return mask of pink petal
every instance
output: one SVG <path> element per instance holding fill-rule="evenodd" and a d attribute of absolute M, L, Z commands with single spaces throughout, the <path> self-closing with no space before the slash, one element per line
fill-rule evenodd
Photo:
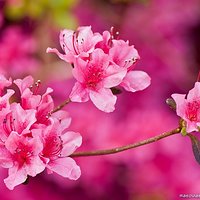
<path fill-rule="evenodd" d="M 140 58 L 139 57 L 137 50 L 133 47 L 135 46 L 129 46 L 128 43 L 122 40 L 112 40 L 113 44 L 113 47 L 110 49 L 109 54 L 112 59 L 115 63 L 121 67 L 129 68 L 135 61 L 135 60 Z"/>
<path fill-rule="evenodd" d="M 32 76 L 28 76 L 23 79 L 18 79 L 14 80 L 14 82 L 18 87 L 21 93 L 21 95 L 24 91 L 26 89 L 33 85 L 33 83 L 34 81 Z"/>
<path fill-rule="evenodd" d="M 51 117 L 56 118 L 58 121 L 59 119 L 60 124 L 59 125 L 61 128 L 63 130 L 69 127 L 71 123 L 71 116 L 70 118 L 68 113 L 69 112 L 67 112 L 63 110 L 60 110 L 56 112 L 51 115 Z"/>
<path fill-rule="evenodd" d="M 91 99 L 91 100 L 97 108 L 105 112 L 113 112 L 115 108 L 115 106 L 114 108 L 117 98 L 117 97 L 113 95 L 110 89 L 107 89 L 103 88 L 97 91 L 94 91 L 90 90 L 89 95 Z"/>
<path fill-rule="evenodd" d="M 42 172 L 42 170 L 43 172 L 46 166 L 42 160 L 40 159 L 38 155 L 37 156 L 33 156 L 29 159 L 29 163 L 24 166 L 26 170 L 27 174 L 33 177 Z"/>
<path fill-rule="evenodd" d="M 13 163 L 12 158 L 10 152 L 6 149 L 4 145 L 2 146 L 1 144 L 0 149 L 0 166 L 4 168 L 9 168 L 13 166 Z"/>
<path fill-rule="evenodd" d="M 12 108 L 11 108 L 13 112 L 12 113 L 12 117 L 14 121 L 13 122 L 14 130 L 18 132 L 19 134 L 25 129 L 29 129 L 34 122 L 36 122 L 36 116 L 35 118 L 36 110 L 33 109 L 29 110 L 25 110 L 19 105 L 21 104 L 12 104 Z"/>
<path fill-rule="evenodd" d="M 18 141 L 20 140 L 20 137 L 18 133 L 13 131 L 12 131 L 8 137 L 5 143 L 5 147 L 9 150 L 11 154 L 14 154 L 16 149 L 17 149 L 18 145 Z"/>
<path fill-rule="evenodd" d="M 80 82 L 84 82 L 85 78 L 85 72 L 88 64 L 89 63 L 80 58 L 76 58 L 78 59 L 75 59 L 74 63 L 74 67 L 72 71 L 72 73 L 76 80 L 78 80 Z"/>
<path fill-rule="evenodd" d="M 93 34 L 92 29 L 91 31 L 91 26 L 82 26 L 77 29 L 76 33 L 78 37 L 77 38 L 77 48 L 79 51 L 80 52 L 84 52 L 91 53 L 94 49 L 95 45 L 100 41 L 102 40 L 102 36 L 98 33 Z"/>
<path fill-rule="evenodd" d="M 12 83 L 11 77 L 8 81 L 4 76 L 5 75 L 0 74 L 0 94 L 1 94 L 4 88 L 10 86 Z"/>
<path fill-rule="evenodd" d="M 8 188 L 8 189 L 13 190 L 15 186 L 16 186 L 22 183 L 27 179 L 27 175 L 26 171 L 22 166 L 19 170 L 18 167 L 19 166 L 15 166 L 9 169 L 9 175 L 5 180 L 4 178 L 4 182 Z"/>
<path fill-rule="evenodd" d="M 111 40 L 111 35 L 109 31 L 104 31 L 103 34 L 103 41 L 99 41 L 101 42 L 97 43 L 96 48 L 100 48 L 101 49 L 107 54 L 108 54 L 110 48 L 109 44 L 110 38 Z"/>
<path fill-rule="evenodd" d="M 148 74 L 142 71 L 132 71 L 128 72 L 124 79 L 123 78 L 123 82 L 120 84 L 123 88 L 124 87 L 125 90 L 129 91 L 134 92 L 142 90 L 146 88 L 150 85 L 151 79 L 148 75 Z"/>
<path fill-rule="evenodd" d="M 187 100 L 189 101 L 194 100 L 199 100 L 200 98 L 200 82 L 196 82 L 194 88 L 190 90 L 187 96 Z"/>
<path fill-rule="evenodd" d="M 109 88 L 114 87 L 120 84 L 127 73 L 127 70 L 123 68 L 119 67 L 115 65 L 112 65 L 108 67 L 106 71 L 107 77 L 106 76 L 103 80 L 103 84 L 105 88 Z"/>
<path fill-rule="evenodd" d="M 67 157 L 65 158 L 61 158 L 54 160 L 50 161 L 46 168 L 48 168 L 53 171 L 62 176 L 68 178 L 72 180 L 76 180 L 80 177 L 81 173 L 80 168 L 72 158 Z"/>
<path fill-rule="evenodd" d="M 41 100 L 41 95 L 33 95 L 32 91 L 28 88 L 27 89 L 26 88 L 21 96 L 21 106 L 25 109 L 36 109 L 38 106 Z"/>
<path fill-rule="evenodd" d="M 66 29 L 65 29 L 61 31 L 60 34 L 59 38 L 60 40 L 60 45 L 65 53 L 66 54 L 67 54 L 71 51 L 75 54 L 73 43 L 73 37 L 74 31 Z"/>
<path fill-rule="evenodd" d="M 198 131 L 197 124 L 196 122 L 192 122 L 188 120 L 187 121 L 187 125 L 186 130 L 189 134 L 190 133 L 194 131 Z"/>
<path fill-rule="evenodd" d="M 72 154 L 79 146 L 80 148 L 80 146 L 82 142 L 82 138 L 80 134 L 76 132 L 69 131 L 64 134 L 63 134 L 61 138 L 63 143 L 63 148 L 61 154 L 61 156 L 68 156 Z"/>
<path fill-rule="evenodd" d="M 104 53 L 102 49 L 95 49 L 91 55 L 91 62 L 90 60 L 91 65 L 96 66 L 96 68 L 106 69 L 108 67 L 109 63 L 109 57 L 108 55 Z"/>
<path fill-rule="evenodd" d="M 49 53 L 54 53 L 61 59 L 67 62 L 72 63 L 74 62 L 74 58 L 73 54 L 70 53 L 66 54 L 61 54 L 57 49 L 53 48 L 47 48 L 46 52 Z"/>
<path fill-rule="evenodd" d="M 10 100 L 10 97 L 16 92 L 14 90 L 8 89 L 6 94 L 3 96 L 1 96 L 0 101 L 0 110 L 2 111 L 3 108 L 10 107 L 9 98 Z"/>
<path fill-rule="evenodd" d="M 87 102 L 89 99 L 88 91 L 84 88 L 83 87 L 79 82 L 76 82 L 73 88 L 72 87 L 72 91 L 70 95 L 69 96 L 71 100 L 71 101 L 76 102 Z"/>
<path fill-rule="evenodd" d="M 187 119 L 185 115 L 186 109 L 186 98 L 185 100 L 186 95 L 184 94 L 173 94 L 171 95 L 172 97 L 176 103 L 176 109 L 177 115 L 185 119 Z"/>

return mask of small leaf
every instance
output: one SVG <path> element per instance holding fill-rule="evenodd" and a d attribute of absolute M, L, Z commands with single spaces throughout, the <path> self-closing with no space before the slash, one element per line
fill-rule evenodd
<path fill-rule="evenodd" d="M 111 90 L 114 95 L 121 94 L 122 92 L 119 88 L 113 87 L 112 86 Z"/>
<path fill-rule="evenodd" d="M 169 98 L 165 100 L 167 101 L 166 102 L 172 110 L 176 110 L 176 102 L 173 100 L 175 99 Z"/>
<path fill-rule="evenodd" d="M 192 144 L 193 153 L 196 160 L 200 165 L 200 143 L 199 139 L 195 136 L 191 134 L 188 134 L 189 138 L 190 137 Z"/>

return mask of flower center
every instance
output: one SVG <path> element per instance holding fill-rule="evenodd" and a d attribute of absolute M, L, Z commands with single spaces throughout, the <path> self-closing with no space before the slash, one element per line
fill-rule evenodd
<path fill-rule="evenodd" d="M 15 158 L 18 162 L 20 166 L 19 167 L 23 166 L 24 163 L 27 163 L 28 164 L 30 160 L 30 158 L 33 154 L 33 153 L 29 147 L 23 144 L 19 144 L 15 151 L 14 158 L 15 156 Z"/>
<path fill-rule="evenodd" d="M 198 112 L 200 108 L 200 102 L 194 101 L 193 102 L 189 102 L 187 105 L 186 115 L 187 117 L 190 121 L 194 121 L 195 122 L 199 120 L 198 113 Z"/>
<path fill-rule="evenodd" d="M 91 89 L 95 89 L 98 83 L 102 81 L 103 79 L 103 70 L 100 68 L 95 67 L 93 66 L 89 66 L 88 68 L 88 72 L 86 76 L 86 87 Z"/>
<path fill-rule="evenodd" d="M 43 152 L 42 151 L 44 157 L 48 157 L 48 158 L 56 156 L 59 156 L 63 147 L 62 141 L 60 137 L 56 136 L 51 136 L 45 139 L 45 143 L 44 147 Z"/>

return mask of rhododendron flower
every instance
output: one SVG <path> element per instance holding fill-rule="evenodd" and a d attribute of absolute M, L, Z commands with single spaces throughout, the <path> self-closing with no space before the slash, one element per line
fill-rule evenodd
<path fill-rule="evenodd" d="M 194 88 L 190 90 L 187 96 L 184 94 L 173 94 L 172 97 L 175 100 L 176 104 L 176 111 L 178 116 L 179 116 L 186 121 L 186 131 L 189 132 L 195 131 L 199 131 L 200 125 L 200 82 L 196 82 Z"/>
<path fill-rule="evenodd" d="M 20 135 L 16 132 L 12 131 L 5 143 L 5 147 L 9 152 L 11 154 L 10 158 L 13 163 L 13 164 L 9 169 L 9 176 L 4 181 L 7 187 L 12 190 L 15 186 L 20 184 L 24 182 L 27 178 L 27 175 L 32 176 L 34 177 L 45 169 L 45 163 L 40 159 L 39 154 L 42 150 L 43 147 L 41 142 L 40 142 L 39 138 L 35 137 L 28 137 L 24 136 L 24 134 Z"/>
<path fill-rule="evenodd" d="M 147 73 L 142 71 L 131 71 L 134 66 L 133 64 L 140 58 L 138 53 L 134 46 L 129 46 L 129 42 L 128 41 L 126 42 L 122 40 L 112 40 L 112 46 L 109 51 L 109 55 L 111 56 L 112 62 L 116 63 L 119 66 L 127 69 L 127 73 L 122 82 L 120 85 L 121 86 L 126 90 L 129 91 L 134 92 L 145 89 L 145 88 L 149 86 L 151 80 Z"/>
<path fill-rule="evenodd" d="M 62 31 L 60 35 L 60 43 L 65 53 L 64 55 L 59 53 L 56 49 L 47 48 L 47 52 L 54 52 L 62 59 L 73 64 L 73 74 L 77 81 L 71 92 L 70 97 L 71 101 L 80 102 L 87 102 L 90 98 L 97 108 L 105 112 L 110 112 L 114 111 L 117 98 L 113 95 L 111 90 L 113 87 L 120 86 L 124 88 L 125 90 L 133 92 L 145 89 L 150 85 L 150 78 L 147 73 L 140 71 L 132 71 L 134 62 L 139 59 L 139 55 L 134 46 L 130 46 L 128 41 L 116 39 L 112 27 L 111 32 L 104 31 L 102 36 L 98 33 L 93 34 L 90 26 L 86 27 L 79 27 L 76 32 L 69 30 Z"/>
<path fill-rule="evenodd" d="M 90 61 L 85 61 L 80 58 L 78 58 L 74 64 L 73 74 L 77 81 L 77 82 L 73 88 L 69 98 L 73 101 L 82 102 L 86 102 L 90 98 L 95 105 L 101 110 L 105 112 L 111 112 L 114 110 L 114 106 L 116 102 L 116 96 L 113 95 L 110 88 L 117 86 L 122 80 L 126 74 L 126 70 L 123 69 L 114 64 L 110 64 L 109 60 L 109 56 L 104 53 L 101 49 L 95 49 L 90 57 Z"/>
<path fill-rule="evenodd" d="M 13 103 L 10 106 L 10 110 L 6 110 L 6 113 L 5 111 L 0 115 L 0 119 L 4 122 L 0 125 L 1 132 L 0 133 L 0 139 L 5 142 L 12 131 L 16 131 L 19 135 L 20 134 L 25 130 L 29 130 L 32 125 L 36 122 L 36 116 L 35 118 L 36 111 L 32 109 L 28 110 L 24 110 L 20 105 L 21 104 Z"/>
<path fill-rule="evenodd" d="M 21 95 L 21 106 L 25 109 L 35 109 L 36 111 L 37 124 L 38 123 L 43 124 L 47 124 L 48 122 L 48 117 L 54 107 L 54 103 L 50 93 L 54 92 L 53 91 L 51 88 L 47 88 L 45 94 L 41 95 L 38 94 L 39 85 L 40 81 L 35 83 L 35 85 L 34 86 L 34 81 L 32 77 L 30 76 L 28 76 L 23 79 L 18 79 L 14 80 L 14 82 L 18 87 L 20 91 Z M 62 118 L 62 116 L 58 116 L 58 114 L 57 113 L 57 118 Z M 58 112 L 59 113 L 62 115 L 64 113 Z"/>
<path fill-rule="evenodd" d="M 66 128 L 70 125 L 71 119 L 66 111 L 59 110 L 58 112 L 52 113 L 54 106 L 53 99 L 50 94 L 53 90 L 49 87 L 44 95 L 38 95 L 39 84 L 38 80 L 33 86 L 33 78 L 30 76 L 20 79 L 14 80 L 14 82 L 19 88 L 21 95 L 19 102 L 9 102 L 9 98 L 14 94 L 14 90 L 8 89 L 7 91 L 3 91 L 4 87 L 8 86 L 13 82 L 0 75 L 1 79 L 2 90 L 5 94 L 0 97 L 0 121 L 2 122 L 0 125 L 0 166 L 9 169 L 9 176 L 4 181 L 7 187 L 12 190 L 16 186 L 26 181 L 28 176 L 35 176 L 46 168 L 47 168 L 49 172 L 55 172 L 70 179 L 76 180 L 81 174 L 80 169 L 72 158 L 68 156 L 73 153 L 81 144 L 82 139 L 79 133 L 76 133 L 72 131 L 66 131 Z"/>
<path fill-rule="evenodd" d="M 70 30 L 66 29 L 61 31 L 60 34 L 60 44 L 64 52 L 64 54 L 61 54 L 57 49 L 53 48 L 54 49 L 49 48 L 48 47 L 47 52 L 50 52 L 55 53 L 62 59 L 67 62 L 72 63 L 74 62 L 74 60 L 77 56 L 84 57 L 88 57 L 90 52 L 91 53 L 92 53 L 97 43 L 102 40 L 102 36 L 98 33 L 93 33 L 91 29 L 91 26 L 83 26 L 81 27 L 80 27 L 75 31 Z"/>
<path fill-rule="evenodd" d="M 41 140 L 43 143 L 43 149 L 40 155 L 44 160 L 49 173 L 55 172 L 64 177 L 75 180 L 79 178 L 81 173 L 80 169 L 72 158 L 68 157 L 71 154 L 80 146 L 82 142 L 82 138 L 79 133 L 74 132 L 70 131 L 65 131 L 66 128 L 68 128 L 69 124 L 67 124 L 64 126 L 60 126 L 60 122 L 56 120 L 52 120 L 50 126 L 38 133 L 36 129 L 33 135 L 40 135 Z"/>

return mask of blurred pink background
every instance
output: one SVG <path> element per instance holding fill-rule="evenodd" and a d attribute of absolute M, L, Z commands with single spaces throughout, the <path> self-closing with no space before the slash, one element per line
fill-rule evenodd
<path fill-rule="evenodd" d="M 83 137 L 83 146 L 77 150 L 92 150 L 116 147 L 142 140 L 178 127 L 178 116 L 166 105 L 165 100 L 175 93 L 185 93 L 192 88 L 197 78 L 200 64 L 200 0 L 194 0 L 81 0 L 77 1 L 69 0 L 40 0 L 36 1 L 16 0 L 0 0 L 0 72 L 15 78 L 21 78 L 31 73 L 36 79 L 41 79 L 43 88 L 49 86 L 53 88 L 57 105 L 67 98 L 75 81 L 71 75 L 71 69 L 69 65 L 52 54 L 45 54 L 46 48 L 50 46 L 59 48 L 59 30 L 66 28 L 76 29 L 80 25 L 91 25 L 94 32 L 103 32 L 113 26 L 120 32 L 120 38 L 130 41 L 139 52 L 141 59 L 137 62 L 135 69 L 146 71 L 152 78 L 152 85 L 145 90 L 137 93 L 124 92 L 118 96 L 118 100 L 115 111 L 111 114 L 107 114 L 100 111 L 90 103 L 72 103 L 65 108 L 70 114 L 72 118 L 71 130 L 80 132 Z M 82 169 L 82 177 L 77 181 L 70 181 L 55 174 L 51 175 L 43 173 L 35 178 L 31 178 L 28 185 L 21 185 L 10 191 L 5 187 L 3 180 L 7 175 L 7 170 L 1 169 L 0 196 L 2 200 L 16 200 L 20 199 L 33 200 L 66 200 L 123 200 L 178 200 L 180 194 L 200 194 L 200 167 L 194 159 L 189 138 L 175 135 L 158 142 L 121 153 L 107 156 L 74 158 Z"/>

